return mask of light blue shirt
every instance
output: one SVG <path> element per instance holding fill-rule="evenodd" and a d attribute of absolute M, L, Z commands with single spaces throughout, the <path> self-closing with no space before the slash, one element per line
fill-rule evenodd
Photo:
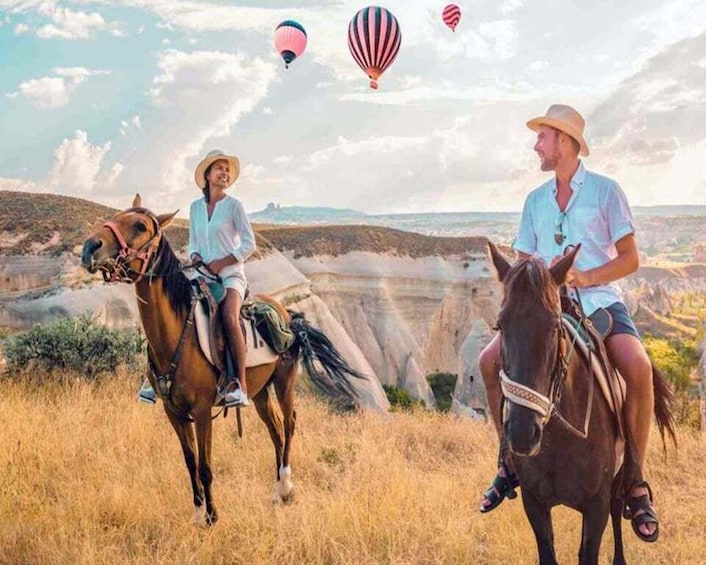
<path fill-rule="evenodd" d="M 633 218 L 625 195 L 619 185 L 611 179 L 586 170 L 581 160 L 570 184 L 573 192 L 564 212 L 560 211 L 556 199 L 557 189 L 555 176 L 530 193 L 526 199 L 516 239 L 513 245 L 515 250 L 537 257 L 549 266 L 554 256 L 561 255 L 568 245 L 582 243 L 574 265 L 578 270 L 585 271 L 604 265 L 617 256 L 615 243 L 627 235 L 634 233 Z M 619 289 L 615 283 L 579 289 L 580 297 L 586 316 L 598 309 L 622 301 Z M 554 236 L 558 232 L 564 234 L 563 242 L 557 243 Z"/>

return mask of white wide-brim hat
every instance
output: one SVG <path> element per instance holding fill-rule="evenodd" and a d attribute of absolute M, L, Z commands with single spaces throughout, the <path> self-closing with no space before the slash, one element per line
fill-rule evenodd
<path fill-rule="evenodd" d="M 539 130 L 540 126 L 545 125 L 561 131 L 565 133 L 577 141 L 580 146 L 579 154 L 583 156 L 589 156 L 589 148 L 583 136 L 585 126 L 585 122 L 582 116 L 576 110 L 569 106 L 560 104 L 554 104 L 549 107 L 545 116 L 537 117 L 527 122 L 527 126 L 535 132 Z"/>
<path fill-rule="evenodd" d="M 212 150 L 200 161 L 195 170 L 194 176 L 196 184 L 203 190 L 205 186 L 205 171 L 213 162 L 220 160 L 224 160 L 228 161 L 229 167 L 229 180 L 227 185 L 228 187 L 232 185 L 238 177 L 240 169 L 238 157 L 224 154 L 221 150 Z"/>

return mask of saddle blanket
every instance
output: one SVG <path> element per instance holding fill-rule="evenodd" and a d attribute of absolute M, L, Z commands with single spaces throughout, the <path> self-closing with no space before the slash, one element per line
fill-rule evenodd
<path fill-rule="evenodd" d="M 245 319 L 245 331 L 244 335 L 247 349 L 246 362 L 246 367 L 248 368 L 275 362 L 279 357 L 272 348 L 268 345 L 254 326 Z M 202 301 L 199 301 L 195 310 L 195 323 L 199 344 L 208 361 L 215 365 L 211 348 L 209 336 L 209 317 L 206 309 Z"/>

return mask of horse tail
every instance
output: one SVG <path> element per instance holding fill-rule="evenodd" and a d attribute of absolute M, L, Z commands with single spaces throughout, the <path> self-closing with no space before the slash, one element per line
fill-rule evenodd
<path fill-rule="evenodd" d="M 654 397 L 654 412 L 660 434 L 662 439 L 663 448 L 666 453 L 665 432 L 668 433 L 675 447 L 677 447 L 677 440 L 675 426 L 675 420 L 673 412 L 673 408 L 675 400 L 675 396 L 671 388 L 660 372 L 652 363 L 652 374 Z"/>
<path fill-rule="evenodd" d="M 291 327 L 296 334 L 301 353 L 304 366 L 311 379 L 321 392 L 349 406 L 355 403 L 355 399 L 359 396 L 346 376 L 362 379 L 367 378 L 349 365 L 326 335 L 307 321 L 303 313 L 290 311 L 291 319 Z M 317 361 L 321 368 L 317 368 Z"/>

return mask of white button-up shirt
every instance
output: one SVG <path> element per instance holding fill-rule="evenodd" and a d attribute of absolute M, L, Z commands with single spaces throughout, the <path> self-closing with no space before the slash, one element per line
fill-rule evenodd
<path fill-rule="evenodd" d="M 574 265 L 578 270 L 585 271 L 604 265 L 617 256 L 615 243 L 627 235 L 634 233 L 633 219 L 625 194 L 615 181 L 587 170 L 581 161 L 570 183 L 573 192 L 564 212 L 560 210 L 556 200 L 557 189 L 555 177 L 551 179 L 530 193 L 526 199 L 517 236 L 513 245 L 515 250 L 537 257 L 549 266 L 554 257 L 561 254 L 568 245 L 582 243 Z M 598 309 L 622 301 L 619 289 L 615 283 L 600 285 L 580 289 L 580 297 L 586 316 Z M 564 234 L 563 242 L 557 243 L 554 236 L 558 233 Z"/>
<path fill-rule="evenodd" d="M 228 272 L 220 275 L 224 277 L 237 271 L 242 274 L 244 270 L 243 265 L 247 259 L 256 249 L 254 234 L 241 202 L 230 195 L 226 196 L 216 203 L 211 219 L 208 219 L 207 204 L 203 196 L 191 203 L 189 218 L 190 222 L 189 237 L 189 257 L 193 253 L 199 253 L 206 264 L 230 254 L 238 260 L 237 264 L 226 268 Z"/>

